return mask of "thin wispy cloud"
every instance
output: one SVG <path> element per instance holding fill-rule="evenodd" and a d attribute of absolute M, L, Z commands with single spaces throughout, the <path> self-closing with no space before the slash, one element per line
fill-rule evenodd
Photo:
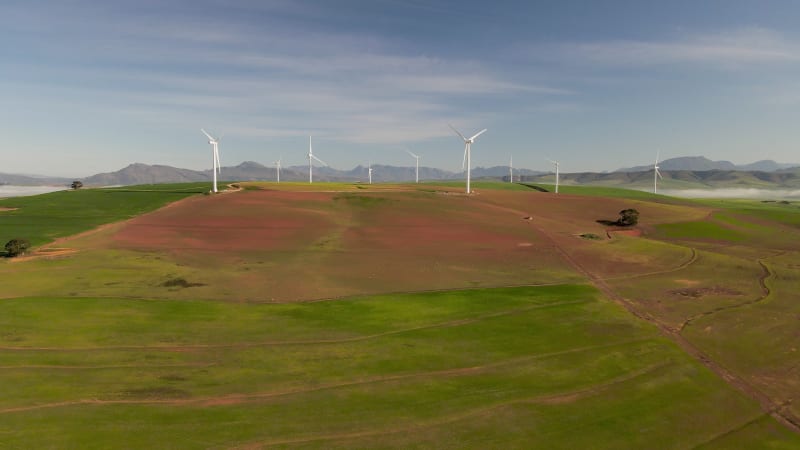
<path fill-rule="evenodd" d="M 125 163 L 140 154 L 145 139 L 151 152 L 185 162 L 196 152 L 198 126 L 226 131 L 228 151 L 296 146 L 309 131 L 343 156 L 367 151 L 394 154 L 397 145 L 407 145 L 426 153 L 430 164 L 451 162 L 448 121 L 461 129 L 490 129 L 475 160 L 513 151 L 524 166 L 527 153 L 533 169 L 542 160 L 532 148 L 571 149 L 586 170 L 595 156 L 603 152 L 603 170 L 628 165 L 624 149 L 638 148 L 675 129 L 674 145 L 700 152 L 739 150 L 743 159 L 751 143 L 763 142 L 760 136 L 794 136 L 791 115 L 798 103 L 795 84 L 800 41 L 795 31 L 768 22 L 756 28 L 747 17 L 737 21 L 682 21 L 687 14 L 713 16 L 710 7 L 681 7 L 661 24 L 639 8 L 629 17 L 605 5 L 585 4 L 586 16 L 575 17 L 573 8 L 533 3 L 497 7 L 488 12 L 478 1 L 434 4 L 420 0 L 385 0 L 331 3 L 320 0 L 206 0 L 142 1 L 31 0 L 4 5 L 0 44 L 5 54 L 0 86 L 7 107 L 0 117 L 9 129 L 5 140 L 30 155 L 30 166 L 58 160 L 58 154 L 79 150 L 92 165 L 115 158 Z M 738 125 L 732 133 L 727 125 L 760 123 L 757 135 Z M 788 118 L 768 121 L 772 107 Z M 468 32 L 465 23 L 480 16 Z M 797 147 L 786 141 L 780 151 Z"/>
<path fill-rule="evenodd" d="M 800 42 L 792 41 L 771 30 L 759 28 L 747 28 L 709 34 L 689 34 L 661 40 L 614 40 L 594 42 L 558 44 L 548 50 L 571 62 L 630 67 L 676 64 L 702 64 L 723 67 L 735 67 L 768 63 L 795 63 L 800 61 Z"/>
<path fill-rule="evenodd" d="M 227 126 L 257 137 L 254 120 L 269 121 L 270 135 L 285 135 L 274 131 L 278 125 L 297 130 L 298 119 L 344 142 L 386 144 L 417 141 L 447 135 L 442 116 L 463 120 L 465 112 L 454 106 L 463 98 L 528 95 L 555 96 L 567 94 L 565 89 L 539 84 L 528 84 L 509 79 L 481 61 L 401 52 L 391 42 L 375 37 L 368 39 L 345 32 L 330 33 L 319 30 L 286 32 L 286 26 L 258 28 L 250 26 L 228 27 L 224 18 L 191 17 L 186 23 L 173 25 L 168 18 L 153 17 L 146 23 L 127 20 L 115 13 L 114 30 L 107 21 L 75 18 L 81 27 L 96 28 L 96 33 L 112 36 L 107 42 L 84 42 L 83 32 L 72 38 L 91 50 L 92 67 L 67 64 L 56 70 L 72 75 L 62 81 L 93 79 L 95 84 L 71 86 L 76 90 L 89 91 L 90 97 L 104 96 L 118 110 L 137 111 L 141 118 L 149 108 L 160 121 L 164 110 L 171 109 L 188 123 L 216 113 L 226 116 Z M 45 51 L 59 52 L 58 43 L 45 43 Z M 234 127 L 233 122 L 251 125 Z M 191 112 L 199 107 L 206 111 Z"/>

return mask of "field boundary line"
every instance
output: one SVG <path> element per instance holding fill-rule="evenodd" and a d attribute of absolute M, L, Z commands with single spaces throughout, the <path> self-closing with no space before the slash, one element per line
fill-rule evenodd
<path fill-rule="evenodd" d="M 200 198 L 196 195 L 192 195 L 173 201 L 153 210 L 121 220 L 102 224 L 94 228 L 72 235 L 59 237 L 49 242 L 32 249 L 32 254 L 26 258 L 32 259 L 38 257 L 43 257 L 40 255 L 36 255 L 36 252 L 48 249 L 54 246 L 59 246 L 66 242 L 92 235 L 117 226 L 121 226 L 130 221 L 137 218 L 146 216 L 187 201 Z"/>

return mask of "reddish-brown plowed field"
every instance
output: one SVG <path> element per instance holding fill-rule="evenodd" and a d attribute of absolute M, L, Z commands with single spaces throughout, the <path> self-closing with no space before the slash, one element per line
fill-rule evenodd
<path fill-rule="evenodd" d="M 534 191 L 525 195 L 512 191 L 495 191 L 485 190 L 479 197 L 481 201 L 495 205 L 499 211 L 516 212 L 530 218 L 531 227 L 548 235 L 551 240 L 583 268 L 600 277 L 612 277 L 636 275 L 665 270 L 680 266 L 691 256 L 691 250 L 680 247 L 673 247 L 645 239 L 641 240 L 634 238 L 643 235 L 645 230 L 658 223 L 693 220 L 707 216 L 709 210 L 702 208 L 644 202 L 634 200 L 545 193 Z M 630 231 L 612 234 L 610 239 L 597 240 L 583 239 L 580 234 L 590 233 L 603 237 L 607 236 L 608 226 L 600 224 L 596 220 L 617 220 L 619 211 L 635 207 L 640 213 L 640 225 Z"/>
<path fill-rule="evenodd" d="M 199 197 L 132 220 L 86 244 L 98 250 L 108 248 L 159 255 L 162 262 L 175 261 L 169 274 L 152 274 L 153 284 L 178 276 L 198 284 L 190 288 L 162 290 L 165 296 L 257 301 L 291 301 L 383 292 L 573 282 L 582 279 L 522 216 L 514 211 L 502 210 L 476 197 L 413 191 L 339 193 L 333 192 L 242 191 L 221 196 Z M 517 192 L 517 196 L 530 198 L 530 192 Z"/>
<path fill-rule="evenodd" d="M 196 197 L 139 217 L 82 240 L 70 242 L 80 252 L 81 248 L 123 250 L 135 258 L 156 258 L 151 272 L 137 274 L 147 285 L 131 285 L 130 278 L 119 271 L 125 296 L 148 291 L 174 278 L 184 278 L 192 287 L 155 289 L 170 298 L 210 298 L 239 301 L 294 301 L 373 293 L 586 281 L 563 256 L 566 255 L 600 278 L 670 269 L 683 263 L 691 256 L 686 248 L 660 248 L 658 252 L 642 251 L 638 243 L 666 246 L 650 240 L 630 237 L 596 241 L 579 238 L 581 232 L 605 236 L 606 227 L 595 222 L 598 218 L 614 219 L 620 209 L 638 207 L 646 225 L 655 219 L 688 220 L 707 214 L 703 210 L 622 200 L 541 193 L 534 191 L 484 191 L 472 196 L 407 190 L 391 191 L 318 192 L 247 190 L 224 195 Z M 114 295 L 116 265 L 132 270 L 123 259 L 98 268 L 104 270 L 102 287 L 69 286 L 71 293 Z"/>
<path fill-rule="evenodd" d="M 332 222 L 323 209 L 311 209 L 311 205 L 329 202 L 331 194 L 313 193 L 251 191 L 221 196 L 196 198 L 157 212 L 133 219 L 113 236 L 113 245 L 119 248 L 142 250 L 167 250 L 175 253 L 198 251 L 233 252 L 245 252 L 253 250 L 289 250 L 318 239 L 331 229 Z"/>
<path fill-rule="evenodd" d="M 711 209 L 694 206 L 693 207 L 617 198 L 611 198 L 545 193 L 535 191 L 522 195 L 517 191 L 486 190 L 480 193 L 479 200 L 493 203 L 503 207 L 517 209 L 548 225 L 550 231 L 562 234 L 578 234 L 592 232 L 605 236 L 605 226 L 595 222 L 599 220 L 618 220 L 621 209 L 636 208 L 640 213 L 640 228 L 646 229 L 655 224 L 699 220 L 707 216 Z"/>

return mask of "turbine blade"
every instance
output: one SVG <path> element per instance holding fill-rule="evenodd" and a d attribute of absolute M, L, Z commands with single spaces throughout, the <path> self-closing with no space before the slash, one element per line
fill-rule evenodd
<path fill-rule="evenodd" d="M 660 154 L 660 150 L 656 152 L 658 153 L 657 154 L 655 162 L 656 166 L 658 163 Z"/>
<path fill-rule="evenodd" d="M 452 125 L 448 124 L 449 127 L 460 137 L 465 141 L 467 141 L 467 140 L 459 131 L 455 129 Z"/>
<path fill-rule="evenodd" d="M 201 127 L 201 132 L 203 132 L 203 134 L 207 136 L 209 140 L 214 141 L 215 139 L 207 132 L 203 129 Z"/>
<path fill-rule="evenodd" d="M 406 149 L 405 151 L 410 155 L 415 158 L 419 158 L 419 156 Z"/>
<path fill-rule="evenodd" d="M 317 161 L 326 166 L 328 166 L 329 165 L 314 155 L 312 154 L 310 154 L 310 157 Z"/>
<path fill-rule="evenodd" d="M 663 177 L 658 169 L 656 169 L 656 173 L 659 178 L 662 179 L 663 179 Z"/>
<path fill-rule="evenodd" d="M 470 138 L 471 141 L 475 139 L 479 136 L 487 131 L 487 129 L 483 129 L 483 130 L 479 132 Z"/>

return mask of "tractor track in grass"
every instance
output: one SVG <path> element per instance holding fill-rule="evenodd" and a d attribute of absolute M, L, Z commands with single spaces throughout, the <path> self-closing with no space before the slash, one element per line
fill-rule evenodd
<path fill-rule="evenodd" d="M 613 281 L 623 279 L 627 279 L 645 277 L 650 276 L 667 274 L 685 269 L 696 262 L 698 257 L 698 253 L 696 249 L 692 247 L 687 247 L 691 252 L 691 256 L 687 260 L 672 268 L 662 270 L 643 273 L 639 273 L 630 275 L 607 277 L 601 277 L 605 281 Z"/>
<path fill-rule="evenodd" d="M 496 410 L 522 404 L 529 404 L 552 405 L 573 402 L 594 395 L 601 394 L 608 389 L 656 372 L 673 364 L 672 361 L 653 365 L 631 372 L 591 386 L 557 394 L 540 395 L 504 401 L 462 412 L 441 416 L 423 423 L 406 426 L 393 427 L 375 430 L 355 431 L 340 433 L 323 434 L 301 437 L 268 440 L 248 443 L 232 448 L 246 450 L 322 441 L 335 441 L 366 438 L 402 433 L 406 433 L 454 423 L 464 420 L 491 415 Z"/>
<path fill-rule="evenodd" d="M 621 306 L 634 316 L 652 324 L 658 328 L 663 335 L 669 338 L 683 350 L 742 393 L 758 402 L 763 411 L 767 413 L 796 433 L 800 433 L 800 419 L 788 410 L 785 403 L 778 403 L 741 377 L 713 359 L 683 336 L 679 330 L 662 322 L 648 313 L 638 310 L 633 303 L 615 291 L 605 280 L 586 269 L 558 244 L 557 240 L 542 226 L 535 220 L 527 221 L 534 230 L 550 243 L 566 262 L 587 279 L 608 298 Z M 490 205 L 497 209 L 523 216 L 531 216 L 523 211 L 496 205 Z M 767 278 L 763 273 L 759 280 L 763 288 L 768 290 L 766 283 Z M 759 264 L 770 274 L 769 269 L 759 260 Z"/>
<path fill-rule="evenodd" d="M 531 305 L 527 307 L 488 313 L 476 316 L 420 326 L 401 329 L 368 335 L 334 339 L 300 340 L 249 342 L 218 344 L 153 345 L 131 346 L 77 347 L 70 348 L 60 347 L 20 347 L 0 346 L 0 351 L 13 351 L 22 352 L 27 351 L 42 352 L 46 351 L 69 352 L 146 350 L 151 351 L 172 351 L 177 352 L 210 349 L 243 348 L 290 345 L 314 345 L 337 344 L 357 342 L 389 336 L 431 329 L 454 327 L 476 323 L 484 320 L 542 309 L 561 306 L 585 304 L 592 302 L 589 300 L 573 300 L 567 301 Z"/>
<path fill-rule="evenodd" d="M 744 429 L 753 424 L 757 422 L 768 415 L 767 413 L 762 413 L 755 417 L 731 428 L 704 441 L 694 445 L 692 448 L 697 449 L 701 448 L 718 440 L 724 438 Z"/>
<path fill-rule="evenodd" d="M 767 285 L 767 280 L 775 276 L 774 274 L 764 261 L 765 257 L 756 261 L 760 267 L 762 272 L 759 276 L 758 281 L 761 293 L 758 297 L 740 303 L 718 307 L 711 310 L 702 312 L 688 318 L 677 327 L 676 331 L 679 333 L 683 332 L 686 327 L 690 325 L 695 321 L 701 318 L 713 315 L 717 313 L 756 304 L 763 302 L 772 294 L 771 290 Z M 780 252 L 770 257 L 776 257 L 784 254 L 787 252 Z"/>
<path fill-rule="evenodd" d="M 28 365 L 6 366 L 0 366 L 0 370 L 35 370 L 39 369 L 46 370 L 64 370 L 68 371 L 85 370 L 102 370 L 125 369 L 160 369 L 189 368 L 202 368 L 211 367 L 217 365 L 216 363 L 187 363 L 183 364 L 175 364 L 153 365 L 140 364 L 126 365 L 105 365 L 85 366 L 63 365 Z"/>
<path fill-rule="evenodd" d="M 231 394 L 193 398 L 165 399 L 156 398 L 144 399 L 81 399 L 6 408 L 0 410 L 0 414 L 10 414 L 38 410 L 83 405 L 153 405 L 194 406 L 205 407 L 233 405 L 263 401 L 275 398 L 343 388 L 353 387 L 423 378 L 449 377 L 473 375 L 500 368 L 568 355 L 652 341 L 652 338 L 646 337 L 598 345 L 578 347 L 564 350 L 518 357 L 482 365 L 413 373 L 367 377 L 356 380 L 325 384 L 317 386 L 249 394 Z M 661 363 L 660 366 L 672 363 Z"/>

